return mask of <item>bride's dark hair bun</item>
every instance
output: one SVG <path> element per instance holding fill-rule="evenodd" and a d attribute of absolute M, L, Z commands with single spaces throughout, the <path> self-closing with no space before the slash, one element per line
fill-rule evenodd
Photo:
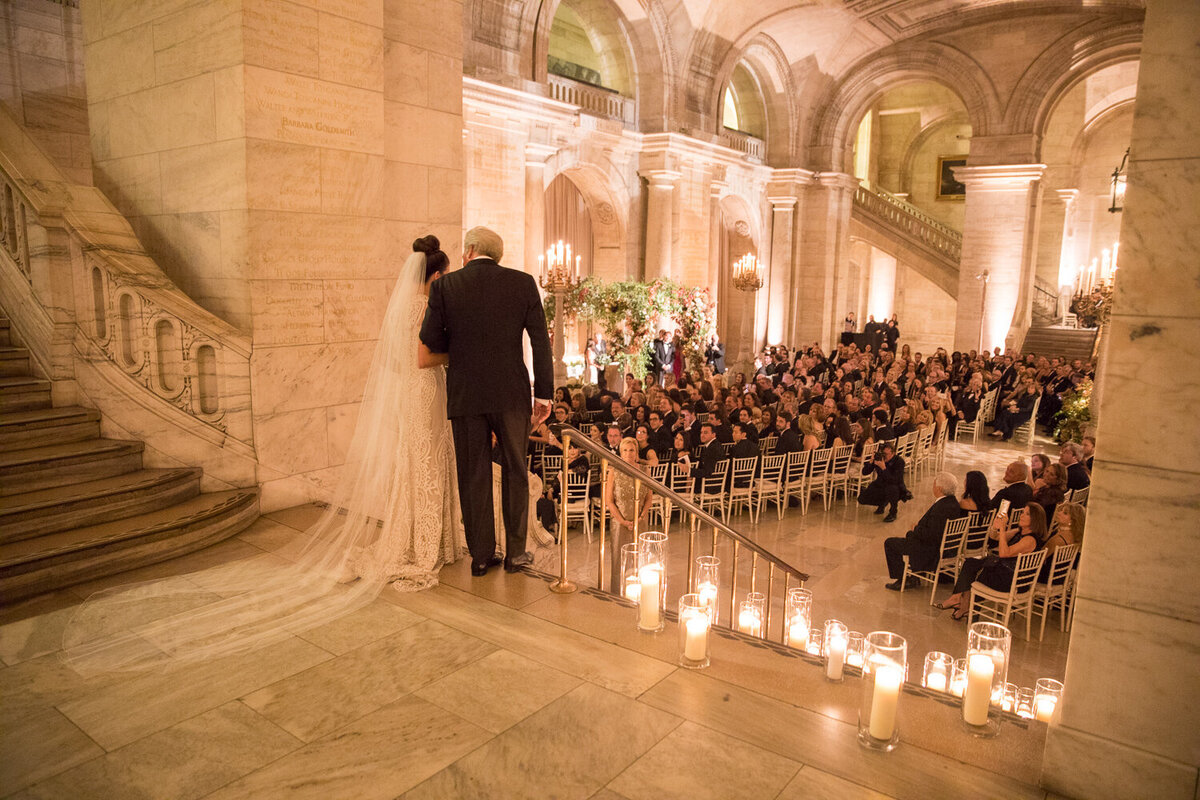
<path fill-rule="evenodd" d="M 412 248 L 414 252 L 420 252 L 428 255 L 440 250 L 440 243 L 438 238 L 433 235 L 427 235 L 416 239 L 413 243 Z"/>

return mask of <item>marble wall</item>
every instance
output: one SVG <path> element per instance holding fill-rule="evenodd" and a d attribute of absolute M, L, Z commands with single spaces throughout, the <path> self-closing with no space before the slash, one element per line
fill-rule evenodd
<path fill-rule="evenodd" d="M 1200 200 L 1200 112 L 1194 100 L 1200 88 L 1200 7 L 1190 0 L 1152 0 L 1148 4 L 1131 144 L 1129 183 L 1121 231 L 1121 266 L 1105 354 L 1096 463 L 1060 721 L 1049 730 L 1042 783 L 1053 790 L 1072 797 L 1104 798 L 1143 797 L 1186 800 L 1196 797 L 1200 754 L 1200 596 L 1193 571 L 1200 558 L 1200 451 L 1195 433 L 1200 407 L 1195 378 L 1200 362 L 1200 288 L 1195 261 L 1200 242 L 1195 216 Z"/>
<path fill-rule="evenodd" d="M 92 184 L 92 166 L 82 53 L 83 43 L 79 5 L 49 0 L 6 0 L 0 7 L 0 30 L 5 31 L 0 46 L 0 100 L 59 168 L 74 182 Z"/>

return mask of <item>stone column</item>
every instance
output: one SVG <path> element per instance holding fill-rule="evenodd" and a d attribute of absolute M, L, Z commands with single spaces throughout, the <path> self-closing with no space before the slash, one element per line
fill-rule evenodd
<path fill-rule="evenodd" d="M 525 178 L 524 271 L 537 275 L 538 257 L 544 255 L 546 246 L 545 237 L 545 160 L 556 151 L 554 147 L 531 142 L 525 145 Z"/>
<path fill-rule="evenodd" d="M 1058 303 L 1057 314 L 1060 320 L 1069 311 L 1071 299 L 1074 292 L 1077 269 L 1075 250 L 1075 219 L 1079 189 L 1057 190 L 1057 195 L 1063 206 L 1062 234 L 1057 276 L 1055 283 L 1058 288 Z"/>
<path fill-rule="evenodd" d="M 897 290 L 897 276 L 898 266 L 896 257 L 873 247 L 871 251 L 868 289 L 867 320 L 872 314 L 878 322 L 883 322 L 894 313 Z"/>
<path fill-rule="evenodd" d="M 1039 164 L 1006 164 L 994 166 L 971 166 L 955 169 L 955 177 L 966 185 L 966 203 L 954 346 L 956 350 L 989 349 L 1012 342 L 1014 321 L 1019 325 L 1029 315 L 1022 305 L 1031 302 L 1032 243 L 1034 239 L 1037 183 L 1046 167 Z M 987 280 L 978 279 L 986 272 Z"/>
<path fill-rule="evenodd" d="M 785 332 L 790 330 L 790 305 L 793 263 L 793 231 L 795 223 L 794 213 L 798 198 L 793 195 L 769 195 L 767 199 L 772 204 L 771 253 L 767 299 L 766 344 L 783 344 Z"/>
<path fill-rule="evenodd" d="M 792 330 L 789 337 L 793 345 L 800 348 L 818 340 L 826 350 L 837 343 L 840 330 L 837 323 L 846 313 L 835 311 L 835 299 L 842 284 L 848 281 L 849 241 L 848 233 L 854 190 L 859 183 L 853 176 L 841 173 L 821 173 L 812 177 L 801 200 L 804 204 L 801 215 L 796 271 L 792 286 Z"/>
<path fill-rule="evenodd" d="M 1047 734 L 1042 783 L 1054 792 L 1071 797 L 1107 798 L 1152 797 L 1158 800 L 1194 800 L 1200 775 L 1200 596 L 1194 570 L 1200 561 L 1200 456 L 1195 425 L 1200 413 L 1200 291 L 1197 286 L 1196 252 L 1200 252 L 1200 228 L 1195 223 L 1200 201 L 1200 56 L 1195 34 L 1200 28 L 1200 6 L 1192 0 L 1160 0 L 1147 3 L 1132 134 L 1128 183 L 1120 234 L 1121 262 L 1104 356 L 1106 375 L 1099 397 L 1103 406 L 1060 715 Z"/>
<path fill-rule="evenodd" d="M 680 172 L 669 170 L 645 170 L 640 173 L 648 182 L 648 199 L 647 203 L 645 281 L 650 282 L 658 278 L 672 278 L 673 212 L 675 184 L 683 176 Z"/>

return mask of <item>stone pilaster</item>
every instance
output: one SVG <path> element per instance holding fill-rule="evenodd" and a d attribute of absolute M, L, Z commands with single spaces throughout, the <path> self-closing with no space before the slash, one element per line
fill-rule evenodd
<path fill-rule="evenodd" d="M 1032 244 L 1035 240 L 1037 184 L 1045 168 L 1040 164 L 1006 164 L 989 166 L 969 166 L 955 170 L 955 177 L 966 185 L 966 203 L 954 349 L 989 349 L 1011 343 L 1015 334 L 1019 342 L 1027 326 L 1033 279 Z"/>
<path fill-rule="evenodd" d="M 546 159 L 556 152 L 556 147 L 530 142 L 525 145 L 525 177 L 524 270 L 532 274 L 537 272 L 538 257 L 543 256 L 546 248 L 545 235 L 545 173 Z"/>
<path fill-rule="evenodd" d="M 789 339 L 798 348 L 818 341 L 827 350 L 837 342 L 838 332 L 837 322 L 842 318 L 835 309 L 839 293 L 845 295 L 845 286 L 848 282 L 849 242 L 848 234 L 854 191 L 859 183 L 853 176 L 841 173 L 821 173 L 813 176 L 800 199 L 803 204 L 798 247 L 798 264 L 792 286 L 792 328 Z"/>
<path fill-rule="evenodd" d="M 1071 797 L 1152 797 L 1164 800 L 1193 800 L 1200 775 L 1200 595 L 1194 573 L 1200 558 L 1200 460 L 1195 421 L 1200 415 L 1200 289 L 1196 283 L 1200 233 L 1194 219 L 1200 202 L 1200 54 L 1195 34 L 1200 28 L 1200 6 L 1190 0 L 1163 0 L 1147 4 L 1120 243 L 1120 267 L 1102 364 L 1106 377 L 1098 390 L 1103 407 L 1060 716 L 1048 731 L 1042 784 L 1056 792 Z"/>
<path fill-rule="evenodd" d="M 794 195 L 769 195 L 767 199 L 772 205 L 771 255 L 767 285 L 767 299 L 765 337 L 765 344 L 783 344 L 784 332 L 790 329 L 790 303 L 793 267 L 794 263 L 793 238 L 795 223 L 795 213 L 798 197 Z"/>
<path fill-rule="evenodd" d="M 673 273 L 672 266 L 674 231 L 674 199 L 676 182 L 683 176 L 680 172 L 668 169 L 641 170 L 640 175 L 647 180 L 648 189 L 646 228 L 646 242 L 645 279 L 648 283 L 659 278 L 671 278 Z"/>
<path fill-rule="evenodd" d="M 1077 213 L 1078 189 L 1057 190 L 1056 194 L 1062 205 L 1062 233 L 1057 275 L 1054 282 L 1058 289 L 1058 304 L 1057 313 L 1059 318 L 1069 311 L 1071 298 L 1074 292 L 1074 286 L 1077 273 L 1075 261 L 1075 218 Z"/>

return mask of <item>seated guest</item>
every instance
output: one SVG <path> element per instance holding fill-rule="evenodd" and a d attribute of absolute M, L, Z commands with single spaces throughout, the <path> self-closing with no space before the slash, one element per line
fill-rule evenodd
<path fill-rule="evenodd" d="M 760 453 L 759 448 L 748 436 L 746 423 L 736 422 L 732 426 L 734 445 L 729 455 L 731 459 L 753 458 L 757 459 Z M 741 478 L 734 484 L 738 488 L 743 488 L 749 484 L 749 478 Z"/>
<path fill-rule="evenodd" d="M 682 458 L 680 462 L 689 467 L 690 473 L 694 481 L 694 490 L 698 492 L 702 490 L 702 481 L 706 478 L 712 477 L 716 470 L 718 464 L 725 458 L 723 448 L 717 439 L 712 425 L 706 422 L 701 425 L 700 439 L 701 445 L 697 453 L 697 460 L 693 463 L 686 453 Z M 711 491 L 721 491 L 718 487 Z"/>
<path fill-rule="evenodd" d="M 609 451 L 615 454 L 619 454 L 619 450 L 622 439 L 622 430 L 618 424 L 614 423 L 606 427 L 605 436 L 605 445 Z"/>
<path fill-rule="evenodd" d="M 1059 464 L 1066 468 L 1067 484 L 1067 489 L 1072 491 L 1085 488 L 1090 485 L 1090 476 L 1086 467 L 1083 462 L 1083 450 L 1080 444 L 1069 442 L 1061 447 Z"/>
<path fill-rule="evenodd" d="M 978 581 L 997 591 L 1006 591 L 1011 588 L 1014 575 L 1017 556 L 1034 551 L 1039 548 L 1046 537 L 1046 518 L 1042 507 L 1036 503 L 1031 503 L 1021 510 L 1017 528 L 1009 527 L 1008 516 L 997 514 L 989 530 L 989 539 L 997 539 L 997 552 L 981 558 L 968 558 L 963 564 L 952 595 L 937 607 L 944 609 L 954 609 L 953 619 L 963 620 L 969 612 L 969 591 L 972 583 Z"/>
<path fill-rule="evenodd" d="M 955 498 L 957 490 L 957 481 L 953 473 L 943 472 L 934 476 L 933 483 L 934 502 L 917 523 L 904 537 L 890 537 L 884 541 L 884 553 L 891 582 L 885 585 L 888 590 L 900 591 L 904 565 L 903 556 L 908 555 L 910 568 L 917 571 L 927 571 L 933 569 L 939 560 L 942 537 L 947 521 L 962 516 L 966 513 Z"/>
<path fill-rule="evenodd" d="M 1043 453 L 1037 453 L 1030 456 L 1030 473 L 1027 480 L 1031 487 L 1035 486 L 1037 481 L 1040 479 L 1046 467 L 1050 464 L 1050 460 L 1049 456 Z"/>
<path fill-rule="evenodd" d="M 801 414 L 797 419 L 797 426 L 802 437 L 802 449 L 806 451 L 820 448 L 820 440 L 817 434 L 817 426 L 812 416 L 808 414 Z"/>
<path fill-rule="evenodd" d="M 910 497 L 904 482 L 904 460 L 896 454 L 894 446 L 890 443 L 885 443 L 877 450 L 874 461 L 864 464 L 863 474 L 875 473 L 876 477 L 870 484 L 861 491 L 857 499 L 858 504 L 877 506 L 875 513 L 882 514 L 887 506 L 889 508 L 883 522 L 893 522 L 896 518 L 899 502 Z"/>
<path fill-rule="evenodd" d="M 1053 528 L 1054 532 L 1049 535 L 1044 547 L 1047 553 L 1039 578 L 1040 582 L 1046 582 L 1050 577 L 1052 555 L 1057 548 L 1061 546 L 1076 544 L 1082 544 L 1086 515 L 1084 507 L 1076 503 L 1061 503 L 1056 507 Z"/>
<path fill-rule="evenodd" d="M 874 438 L 879 441 L 885 441 L 897 438 L 897 435 L 888 421 L 889 411 L 883 407 L 878 407 L 873 411 L 874 425 Z"/>
<path fill-rule="evenodd" d="M 1084 463 L 1090 475 L 1094 468 L 1093 466 L 1096 442 L 1095 436 L 1089 435 L 1084 435 L 1081 442 Z"/>
<path fill-rule="evenodd" d="M 639 448 L 639 459 L 641 463 L 651 465 L 659 464 L 659 460 L 656 449 L 651 445 L 649 425 L 640 424 L 636 426 L 635 439 Z"/>
<path fill-rule="evenodd" d="M 1011 439 L 1015 430 L 1031 419 L 1034 404 L 1039 396 L 1040 392 L 1032 377 L 1025 377 L 1018 388 L 1013 391 L 1005 400 L 992 423 L 993 430 L 991 436 L 1001 438 L 1006 441 Z"/>
<path fill-rule="evenodd" d="M 986 510 L 990 507 L 991 500 L 986 476 L 980 471 L 972 470 L 967 473 L 965 477 L 963 494 L 960 500 L 960 505 L 965 511 L 972 512 Z"/>
<path fill-rule="evenodd" d="M 781 411 L 777 417 L 776 427 L 778 434 L 778 439 L 774 451 L 774 455 L 786 455 L 792 452 L 799 452 L 802 448 L 802 443 L 798 432 L 793 423 L 793 415 L 788 411 Z"/>
<path fill-rule="evenodd" d="M 1052 519 L 1056 505 L 1064 500 L 1067 485 L 1066 480 L 1066 470 L 1059 464 L 1049 464 L 1035 483 L 1033 491 L 1033 501 L 1042 506 L 1047 519 Z"/>
<path fill-rule="evenodd" d="M 992 499 L 991 508 L 998 509 L 1002 501 L 1008 500 L 1012 509 L 1020 509 L 1030 502 L 1033 496 L 1033 487 L 1026 482 L 1028 470 L 1025 464 L 1019 460 L 1010 463 L 1006 469 L 1004 476 L 1005 487 L 999 490 Z"/>

